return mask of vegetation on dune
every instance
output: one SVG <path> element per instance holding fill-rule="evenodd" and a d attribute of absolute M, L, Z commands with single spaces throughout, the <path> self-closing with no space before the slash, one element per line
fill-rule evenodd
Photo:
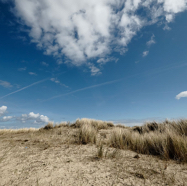
<path fill-rule="evenodd" d="M 18 130 L 4 129 L 0 130 L 1 145 L 0 160 L 3 175 L 4 181 L 8 186 L 15 182 L 15 178 L 14 173 L 18 170 L 24 175 L 17 180 L 16 184 L 22 183 L 26 185 L 32 184 L 35 177 L 36 167 L 37 165 L 37 175 L 40 175 L 40 179 L 37 185 L 43 185 L 45 176 L 50 174 L 50 180 L 58 180 L 61 176 L 54 177 L 54 175 L 65 175 L 59 182 L 53 185 L 63 185 L 64 179 L 69 180 L 74 180 L 74 183 L 78 183 L 78 176 L 81 180 L 86 179 L 79 185 L 87 185 L 90 178 L 90 174 L 97 176 L 101 180 L 89 185 L 99 185 L 106 183 L 113 185 L 160 185 L 185 185 L 187 180 L 186 172 L 187 154 L 187 120 L 171 121 L 165 121 L 161 123 L 154 122 L 146 123 L 142 126 L 129 127 L 120 124 L 116 125 L 107 122 L 87 119 L 79 119 L 74 123 L 55 123 L 51 122 L 39 129 L 16 129 Z M 29 176 L 33 179 L 24 179 Z M 67 169 L 71 170 L 67 175 Z M 8 162 L 10 166 L 7 168 Z M 64 174 L 62 172 L 63 165 Z M 51 172 L 55 172 L 51 176 Z M 45 183 L 48 184 L 48 179 Z M 10 178 L 9 182 L 6 181 Z"/>
<path fill-rule="evenodd" d="M 115 128 L 110 137 L 109 142 L 110 146 L 117 148 L 124 149 L 130 149 L 139 153 L 146 154 L 154 155 L 158 155 L 166 159 L 172 159 L 187 162 L 187 120 L 180 120 L 178 121 L 166 121 L 162 123 L 158 123 L 154 122 L 150 123 L 147 123 L 142 126 L 138 127 L 133 127 L 129 130 L 130 129 Z"/>
<path fill-rule="evenodd" d="M 145 123 L 143 126 L 127 127 L 123 125 L 114 125 L 113 123 L 104 121 L 82 118 L 84 119 L 77 119 L 75 123 L 72 124 L 68 123 L 62 123 L 54 125 L 51 121 L 47 125 L 40 129 L 20 129 L 16 130 L 4 129 L 0 130 L 0 134 L 14 133 L 35 132 L 56 131 L 57 136 L 62 134 L 61 127 L 67 127 L 67 131 L 72 131 L 74 134 L 70 136 L 75 140 L 71 140 L 79 144 L 87 144 L 89 143 L 97 145 L 101 143 L 117 149 L 129 149 L 139 153 L 153 155 L 158 155 L 165 159 L 173 159 L 182 162 L 187 162 L 187 120 L 169 121 L 167 120 L 161 123 L 153 122 Z M 101 144 L 98 153 L 98 157 L 103 157 L 103 147 Z"/>
<path fill-rule="evenodd" d="M 87 124 L 85 124 L 81 126 L 78 132 L 78 143 L 84 144 L 91 143 L 96 143 L 97 133 L 96 129 L 91 125 Z"/>
<path fill-rule="evenodd" d="M 77 119 L 75 123 L 69 126 L 76 128 L 80 128 L 84 125 L 87 124 L 93 126 L 96 130 L 107 129 L 111 127 L 114 127 L 114 124 L 113 123 L 100 120 L 96 120 L 92 119 L 83 118 L 81 119 Z"/>

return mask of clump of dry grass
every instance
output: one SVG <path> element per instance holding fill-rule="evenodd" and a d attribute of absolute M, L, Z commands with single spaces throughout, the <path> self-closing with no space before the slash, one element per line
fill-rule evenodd
<path fill-rule="evenodd" d="M 129 128 L 129 127 L 122 124 L 116 124 L 115 127 L 122 128 Z"/>
<path fill-rule="evenodd" d="M 130 134 L 131 136 L 131 134 L 130 130 L 128 130 L 121 128 L 114 128 L 114 130 L 113 130 L 111 135 L 109 139 L 109 145 L 115 148 L 123 149 L 128 147 L 126 145 L 127 143 L 126 141 L 129 136 Z"/>
<path fill-rule="evenodd" d="M 56 124 L 55 124 L 54 128 L 69 127 L 67 126 L 70 126 L 66 123 L 68 122 L 62 122 L 64 123 Z"/>
<path fill-rule="evenodd" d="M 150 124 L 146 124 L 140 128 L 141 130 L 139 131 L 139 128 L 135 130 L 134 129 L 130 130 L 125 129 L 121 128 L 117 128 L 113 131 L 109 140 L 110 145 L 113 147 L 123 149 L 130 149 L 139 153 L 145 154 L 158 155 L 164 158 L 169 159 L 169 158 L 181 161 L 187 162 L 187 137 L 184 131 L 185 127 L 183 122 L 181 126 L 181 122 L 180 120 L 179 127 L 177 123 L 173 123 L 173 125 L 169 126 L 169 124 L 158 124 L 158 125 L 154 123 Z"/>
<path fill-rule="evenodd" d="M 83 126 L 82 124 L 78 132 L 78 143 L 81 144 L 94 143 L 95 145 L 97 136 L 97 131 L 93 126 L 88 124 L 84 124 Z"/>
<path fill-rule="evenodd" d="M 47 122 L 49 123 L 39 130 L 48 130 L 58 128 L 64 127 L 68 127 L 69 126 L 67 122 L 59 123 L 61 124 L 55 124 L 54 126 L 54 122 Z"/>
<path fill-rule="evenodd" d="M 160 123 L 154 122 L 156 121 L 150 122 L 145 123 L 143 126 L 138 126 L 132 127 L 132 130 L 140 133 L 141 134 L 157 131 L 161 133 L 165 133 L 168 130 L 172 130 L 172 132 L 177 133 L 179 135 L 186 135 L 187 137 L 187 120 L 182 120 L 182 119 L 177 121 L 173 121 L 165 120 L 164 122 Z"/>
<path fill-rule="evenodd" d="M 81 126 L 87 124 L 92 126 L 97 130 L 104 129 L 108 129 L 110 127 L 114 127 L 114 124 L 113 123 L 100 120 L 96 120 L 85 118 L 81 118 L 83 119 L 77 119 L 75 123 L 69 126 L 76 128 L 81 128 Z"/>
<path fill-rule="evenodd" d="M 46 126 L 43 127 L 44 130 L 49 130 L 54 128 L 53 122 L 49 122 Z"/>
<path fill-rule="evenodd" d="M 164 123 L 168 126 L 171 126 L 169 127 L 179 135 L 183 135 L 187 136 L 187 120 L 181 120 L 183 119 L 176 121 L 167 121 L 167 119 Z"/>

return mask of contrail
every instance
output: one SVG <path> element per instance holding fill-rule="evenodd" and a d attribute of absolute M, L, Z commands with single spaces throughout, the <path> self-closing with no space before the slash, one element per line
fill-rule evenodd
<path fill-rule="evenodd" d="M 111 84 L 117 82 L 118 82 L 124 79 L 125 78 L 121 78 L 121 79 L 111 81 L 99 84 L 94 85 L 87 87 L 75 90 L 76 91 L 72 91 L 68 93 L 58 95 L 50 98 L 46 100 L 41 101 L 43 102 L 48 101 L 59 97 L 69 95 L 77 92 L 84 91 L 85 90 L 94 88 L 109 84 Z"/>
<path fill-rule="evenodd" d="M 40 83 L 41 83 L 49 79 L 50 78 L 46 78 L 46 79 L 41 80 L 31 84 L 20 89 L 10 93 L 2 97 L 0 97 L 0 99 L 4 99 L 3 98 L 16 93 L 28 88 Z"/>
<path fill-rule="evenodd" d="M 176 68 L 180 67 L 187 66 L 187 64 L 183 64 L 181 65 L 177 65 L 179 66 L 173 65 L 163 68 L 158 68 L 153 70 L 153 72 L 147 71 L 146 71 L 143 73 L 139 73 L 123 78 L 107 82 L 99 84 L 94 85 L 79 89 L 72 91 L 68 93 L 58 95 L 42 101 L 40 102 L 45 102 L 56 98 L 72 94 L 78 92 L 84 91 L 85 90 L 94 88 L 109 84 L 113 84 L 113 83 L 121 81 L 125 79 L 127 79 L 141 75 L 153 75 L 155 73 L 159 73 L 163 71 L 163 72 L 168 70 L 172 68 Z"/>

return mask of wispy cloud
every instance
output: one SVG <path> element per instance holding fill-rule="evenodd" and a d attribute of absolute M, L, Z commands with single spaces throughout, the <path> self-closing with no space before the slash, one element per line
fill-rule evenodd
<path fill-rule="evenodd" d="M 90 63 L 88 63 L 89 68 L 91 72 L 92 77 L 93 76 L 102 74 L 99 68 L 97 68 L 94 64 Z"/>
<path fill-rule="evenodd" d="M 28 68 L 24 67 L 22 68 L 18 68 L 18 71 L 24 71 Z"/>
<path fill-rule="evenodd" d="M 52 78 L 50 79 L 53 83 L 54 82 L 58 84 L 60 83 L 59 79 L 58 81 L 57 78 Z"/>
<path fill-rule="evenodd" d="M 156 43 L 154 39 L 155 38 L 154 33 L 151 37 L 151 39 L 146 43 L 149 47 L 154 44 Z"/>
<path fill-rule="evenodd" d="M 27 41 L 27 38 L 24 36 L 17 36 L 17 39 L 19 39 L 23 41 Z"/>
<path fill-rule="evenodd" d="M 144 57 L 146 57 L 148 55 L 149 51 L 144 51 L 142 55 Z"/>
<path fill-rule="evenodd" d="M 37 74 L 33 72 L 29 72 L 30 76 L 31 75 L 37 76 Z"/>
<path fill-rule="evenodd" d="M 4 96 L 0 97 L 0 99 L 2 99 L 8 96 L 16 93 L 26 89 L 33 86 L 41 83 L 49 79 L 50 78 L 46 78 L 46 79 L 41 80 L 31 84 L 20 89 L 10 93 Z"/>
<path fill-rule="evenodd" d="M 166 24 L 163 28 L 163 30 L 168 30 L 168 31 L 172 29 Z"/>
<path fill-rule="evenodd" d="M 178 100 L 183 97 L 187 97 L 187 91 L 184 91 L 182 92 L 177 95 L 176 94 L 176 99 L 178 99 Z"/>
<path fill-rule="evenodd" d="M 65 87 L 68 88 L 68 86 L 62 83 L 56 78 L 51 78 L 50 80 L 55 83 L 57 84 L 61 84 L 60 85 Z"/>
<path fill-rule="evenodd" d="M 42 65 L 48 67 L 50 65 L 45 62 L 41 62 Z"/>
<path fill-rule="evenodd" d="M 0 80 L 0 85 L 6 88 L 11 88 L 12 87 L 11 83 L 10 83 L 6 81 Z"/>
<path fill-rule="evenodd" d="M 37 47 L 44 50 L 44 54 L 55 56 L 60 59 L 63 55 L 72 64 L 78 66 L 87 64 L 89 60 L 94 59 L 107 58 L 114 49 L 121 54 L 127 51 L 128 45 L 134 36 L 144 27 L 151 24 L 155 24 L 161 21 L 165 24 L 171 22 L 177 13 L 185 11 L 187 8 L 187 4 L 186 0 L 177 1 L 177 0 L 154 1 L 150 0 L 126 1 L 106 0 L 92 1 L 78 0 L 65 0 L 61 1 L 57 0 L 50 1 L 50 0 L 41 1 L 29 0 L 13 0 L 14 6 L 12 12 L 22 20 L 22 24 L 25 24 L 29 29 L 29 34 L 32 42 L 36 43 Z M 62 63 L 62 61 L 57 61 L 58 65 Z M 105 59 L 100 61 L 106 63 Z M 149 43 L 153 44 L 153 40 Z M 141 14 L 137 13 L 141 11 Z"/>
<path fill-rule="evenodd" d="M 105 58 L 101 58 L 97 60 L 97 63 L 102 64 L 102 65 L 108 62 L 114 61 L 115 63 L 118 62 L 119 59 L 114 57 L 109 57 Z"/>

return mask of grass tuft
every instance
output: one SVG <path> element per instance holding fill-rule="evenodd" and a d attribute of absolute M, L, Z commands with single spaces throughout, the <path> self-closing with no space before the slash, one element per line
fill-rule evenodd
<path fill-rule="evenodd" d="M 85 124 L 81 126 L 78 132 L 78 143 L 81 144 L 86 144 L 91 143 L 95 144 L 96 142 L 97 135 L 97 131 L 93 126 L 88 124 Z"/>
<path fill-rule="evenodd" d="M 46 126 L 45 125 L 43 129 L 48 130 L 55 128 L 54 127 L 53 122 L 49 122 Z"/>

